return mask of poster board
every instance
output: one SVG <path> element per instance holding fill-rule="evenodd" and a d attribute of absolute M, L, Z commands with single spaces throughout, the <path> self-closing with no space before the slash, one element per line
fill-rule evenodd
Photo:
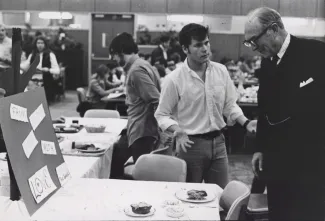
<path fill-rule="evenodd" d="M 34 214 L 56 191 L 60 189 L 61 185 L 68 180 L 71 176 L 66 167 L 53 127 L 52 122 L 46 100 L 44 89 L 42 87 L 33 90 L 0 99 L 0 121 L 4 139 L 13 170 L 18 186 L 27 209 L 30 215 Z"/>

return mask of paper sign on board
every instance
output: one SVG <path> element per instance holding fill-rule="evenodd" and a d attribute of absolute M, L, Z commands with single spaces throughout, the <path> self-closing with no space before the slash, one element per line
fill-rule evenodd
<path fill-rule="evenodd" d="M 40 104 L 37 109 L 33 112 L 29 118 L 31 124 L 34 131 L 35 131 L 38 126 L 44 118 L 45 116 L 44 107 L 43 109 L 43 104 Z"/>
<path fill-rule="evenodd" d="M 54 142 L 45 141 L 41 140 L 41 145 L 43 154 L 54 155 L 58 154 L 56 152 L 56 151 Z"/>
<path fill-rule="evenodd" d="M 36 202 L 39 203 L 55 190 L 56 190 L 56 186 L 53 182 L 49 173 L 47 166 L 44 166 L 44 167 L 37 171 L 33 176 L 28 179 L 30 189 Z"/>
<path fill-rule="evenodd" d="M 71 175 L 69 171 L 65 162 L 63 163 L 56 168 L 57 173 L 59 180 L 61 184 L 62 187 L 66 182 L 67 184 L 67 181 L 71 179 Z"/>
<path fill-rule="evenodd" d="M 24 151 L 27 158 L 29 158 L 31 154 L 35 148 L 38 143 L 38 141 L 35 136 L 33 132 L 34 131 L 31 131 L 22 144 L 23 148 Z"/>
<path fill-rule="evenodd" d="M 10 115 L 11 119 L 20 121 L 24 122 L 28 122 L 27 113 L 27 108 L 22 107 L 11 103 L 10 106 Z"/>

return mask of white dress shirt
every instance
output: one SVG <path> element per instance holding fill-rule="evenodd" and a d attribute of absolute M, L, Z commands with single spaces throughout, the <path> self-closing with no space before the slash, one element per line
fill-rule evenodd
<path fill-rule="evenodd" d="M 12 42 L 11 38 L 5 37 L 2 43 L 0 43 L 0 58 L 6 60 L 11 61 L 12 43 Z M 8 68 L 11 66 L 1 61 L 0 62 L 0 67 L 4 68 Z"/>
<path fill-rule="evenodd" d="M 290 34 L 287 34 L 287 35 L 284 42 L 283 43 L 281 48 L 277 55 L 279 59 L 278 58 L 277 64 L 279 64 L 287 49 L 290 43 L 290 38 L 291 40 Z"/>
<path fill-rule="evenodd" d="M 161 45 L 158 46 L 162 49 L 164 58 L 166 61 L 168 58 L 168 57 L 166 49 Z"/>
<path fill-rule="evenodd" d="M 225 66 L 221 64 L 209 61 L 206 71 L 206 77 L 205 82 L 192 70 L 189 67 L 186 59 L 182 66 L 178 68 L 165 77 L 161 92 L 159 105 L 155 113 L 155 116 L 161 129 L 165 130 L 173 125 L 177 125 L 190 135 L 197 134 L 201 134 L 221 129 L 226 126 L 223 116 L 227 118 L 228 125 L 233 125 L 238 117 L 244 114 L 237 104 L 237 93 L 234 85 Z"/>

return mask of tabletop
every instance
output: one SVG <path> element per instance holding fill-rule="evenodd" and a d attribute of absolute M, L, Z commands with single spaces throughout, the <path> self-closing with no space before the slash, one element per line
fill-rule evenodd
<path fill-rule="evenodd" d="M 66 117 L 65 116 L 66 124 L 72 124 L 73 119 L 74 120 L 77 120 L 80 125 L 104 125 L 106 126 L 104 135 L 106 133 L 119 134 L 127 125 L 127 119 L 111 118 L 90 118 L 70 117 Z M 76 135 L 81 133 L 83 134 L 87 134 L 87 136 L 91 136 L 95 134 L 89 133 L 87 133 L 85 129 L 82 129 L 79 133 L 73 134 L 68 134 L 71 135 Z M 63 135 L 66 136 L 66 135 L 67 134 Z"/>
<path fill-rule="evenodd" d="M 219 199 L 222 192 L 221 188 L 215 184 L 193 183 L 160 182 L 144 181 L 117 180 L 81 179 L 72 179 L 63 187 L 59 190 L 31 217 L 28 214 L 23 201 L 11 201 L 6 197 L 0 197 L 0 214 L 4 214 L 3 220 L 78 220 L 132 220 L 136 219 L 125 214 L 124 209 L 133 203 L 146 202 L 156 209 L 155 213 L 151 216 L 147 217 L 141 217 L 140 220 L 172 220 L 176 219 L 166 215 L 165 209 L 162 205 L 165 200 L 177 199 L 174 194 L 181 189 L 185 190 L 196 189 L 205 190 L 210 194 L 215 194 L 216 198 L 212 201 L 208 203 L 186 203 L 180 202 L 180 206 L 184 208 L 184 215 L 177 220 L 219 220 Z"/>

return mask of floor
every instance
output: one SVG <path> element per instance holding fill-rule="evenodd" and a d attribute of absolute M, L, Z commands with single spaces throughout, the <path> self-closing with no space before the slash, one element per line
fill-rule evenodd
<path fill-rule="evenodd" d="M 232 154 L 228 156 L 229 162 L 229 168 L 230 180 L 238 180 L 243 182 L 250 186 L 253 178 L 253 174 L 251 168 L 251 154 Z M 76 110 L 78 103 L 77 93 L 74 91 L 67 91 L 64 98 L 61 99 L 61 101 L 56 102 L 50 105 L 49 109 L 50 109 L 52 119 L 56 119 L 62 116 L 68 117 L 79 116 Z"/>

